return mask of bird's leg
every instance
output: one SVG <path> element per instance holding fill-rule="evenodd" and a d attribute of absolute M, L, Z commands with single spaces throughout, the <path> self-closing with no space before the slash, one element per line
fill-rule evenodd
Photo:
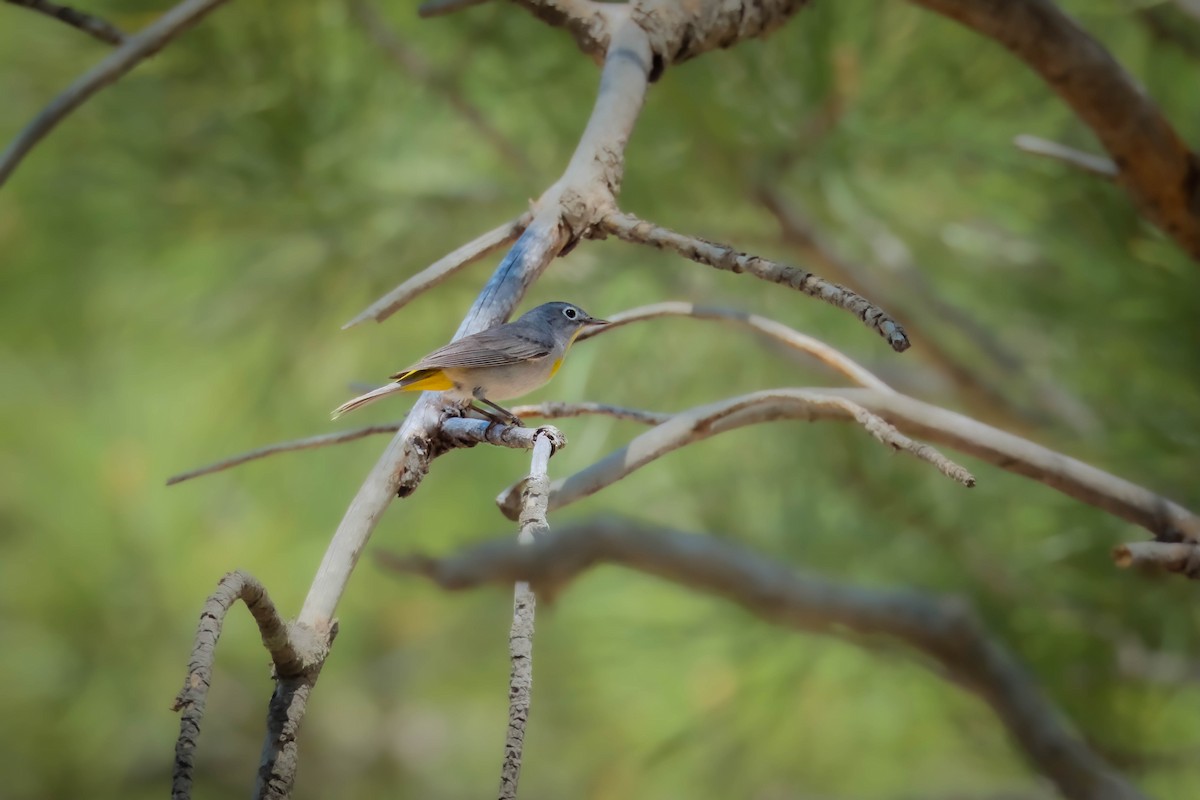
<path fill-rule="evenodd" d="M 513 425 L 517 427 L 524 427 L 523 421 L 518 417 L 506 409 L 489 400 L 477 391 L 474 394 L 476 399 L 493 409 L 500 414 L 503 419 L 503 423 Z M 502 422 L 493 414 L 472 404 L 472 408 L 497 422 Z"/>

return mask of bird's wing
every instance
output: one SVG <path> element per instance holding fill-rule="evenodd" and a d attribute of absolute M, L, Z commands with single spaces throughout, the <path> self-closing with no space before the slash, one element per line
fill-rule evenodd
<path fill-rule="evenodd" d="M 506 366 L 543 358 L 551 354 L 554 344 L 543 337 L 511 329 L 509 325 L 502 325 L 455 341 L 429 354 L 416 364 L 391 377 L 396 379 L 415 370 L 449 368 L 474 368 Z"/>

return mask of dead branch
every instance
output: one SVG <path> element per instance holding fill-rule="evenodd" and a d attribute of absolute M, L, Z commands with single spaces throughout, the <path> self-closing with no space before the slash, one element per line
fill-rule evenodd
<path fill-rule="evenodd" d="M 1011 0 L 1001 4 L 986 0 L 912 0 L 912 2 L 951 18 L 987 37 L 997 41 L 1034 69 L 1096 135 L 1119 170 L 1115 181 L 1130 195 L 1141 212 L 1176 241 L 1183 250 L 1200 261 L 1200 159 L 1188 147 L 1149 96 L 1106 49 L 1049 0 Z"/>
<path fill-rule="evenodd" d="M 222 4 L 226 0 L 184 0 L 145 28 L 125 38 L 124 42 L 105 59 L 78 79 L 59 95 L 21 131 L 7 149 L 0 153 L 0 186 L 4 185 L 25 155 L 65 117 L 104 87 L 116 81 L 142 61 L 156 53 L 173 39 Z"/>
<path fill-rule="evenodd" d="M 1200 546 L 1192 542 L 1167 543 L 1163 542 L 1138 542 L 1119 545 L 1113 551 L 1113 559 L 1116 565 L 1123 568 L 1136 567 L 1150 567 L 1184 575 L 1193 580 L 1200 580 Z"/>
<path fill-rule="evenodd" d="M 826 402 L 832 395 L 796 389 L 778 389 L 748 394 L 680 412 L 667 421 L 633 439 L 629 444 L 570 477 L 556 481 L 551 485 L 550 510 L 556 510 L 598 492 L 651 462 L 675 450 L 736 428 L 784 419 L 820 420 L 833 419 L 849 419 L 859 423 L 880 442 L 894 449 L 904 451 L 931 464 L 948 477 L 969 487 L 974 485 L 974 477 L 965 469 L 947 459 L 931 447 L 913 441 L 879 418 L 852 401 Z M 516 519 L 523 484 L 519 482 L 505 490 L 497 499 L 498 506 L 509 519 Z"/>
<path fill-rule="evenodd" d="M 1112 179 L 1118 175 L 1117 166 L 1110 159 L 1081 151 L 1053 141 L 1026 134 L 1021 134 L 1014 137 L 1013 145 L 1024 152 L 1058 161 L 1076 169 L 1096 176 Z"/>
<path fill-rule="evenodd" d="M 191 794 L 196 747 L 211 681 L 216 646 L 222 631 L 226 614 L 237 600 L 242 600 L 258 625 L 264 647 L 269 651 L 278 680 L 293 679 L 302 675 L 310 664 L 311 654 L 294 641 L 288 626 L 280 616 L 262 584 L 251 575 L 240 570 L 223 575 L 216 589 L 204 604 L 184 684 L 173 704 L 173 710 L 181 712 L 179 736 L 177 742 L 172 784 L 172 798 L 186 800 Z"/>
<path fill-rule="evenodd" d="M 1146 528 L 1159 540 L 1200 542 L 1200 517 L 1176 503 L 1149 490 L 1072 458 L 965 416 L 899 394 L 885 395 L 863 389 L 809 389 L 813 393 L 837 395 L 852 401 L 876 414 L 910 435 L 931 441 L 979 458 L 1001 468 L 1043 483 L 1073 498 Z"/>
<path fill-rule="evenodd" d="M 804 270 L 737 251 L 728 246 L 674 232 L 626 213 L 614 212 L 606 215 L 599 223 L 599 229 L 630 242 L 674 251 L 688 259 L 725 271 L 749 274 L 766 281 L 783 285 L 852 313 L 881 336 L 896 352 L 903 352 L 911 345 L 901 326 L 884 311 L 856 293 Z"/>
<path fill-rule="evenodd" d="M 923 655 L 941 675 L 975 694 L 990 706 L 1032 765 L 1051 778 L 1064 796 L 1081 800 L 1129 800 L 1143 796 L 1071 731 L 1069 724 L 1007 650 L 993 638 L 963 600 L 908 591 L 859 588 L 798 572 L 718 538 L 652 527 L 624 521 L 602 520 L 561 529 L 526 547 L 507 541 L 491 541 L 439 560 L 423 556 L 388 557 L 390 568 L 427 577 L 445 589 L 456 590 L 526 579 L 544 599 L 551 599 L 582 572 L 600 563 L 614 563 L 650 574 L 691 589 L 725 598 L 769 623 L 809 633 L 897 640 Z"/>
<path fill-rule="evenodd" d="M 6 0 L 6 2 L 49 16 L 86 33 L 96 39 L 107 44 L 120 45 L 125 41 L 126 35 L 116 26 L 100 17 L 46 0 Z"/>
<path fill-rule="evenodd" d="M 410 47 L 399 37 L 380 12 L 377 6 L 366 0 L 348 0 L 352 15 L 366 34 L 400 69 L 435 92 L 519 173 L 528 175 L 533 169 L 524 151 L 498 129 L 477 106 L 471 103 L 459 85 L 431 66 L 418 51 Z M 512 240 L 518 235 L 517 231 L 512 234 Z"/>
<path fill-rule="evenodd" d="M 526 581 L 516 581 L 514 588 L 514 611 L 509 637 L 510 664 L 509 714 L 499 793 L 500 800 L 516 800 L 523 755 L 523 747 L 532 691 L 532 651 L 536 602 L 535 595 Z M 549 459 L 558 448 L 551 437 L 543 435 L 539 431 L 534 440 L 530 472 L 525 482 L 526 487 L 521 500 L 520 529 L 517 538 L 518 546 L 530 546 L 550 531 L 546 517 L 549 485 L 548 472 Z"/>
<path fill-rule="evenodd" d="M 777 321 L 751 313 L 729 308 L 701 306 L 686 302 L 670 301 L 643 306 L 607 316 L 609 325 L 588 329 L 579 336 L 579 340 L 589 339 L 631 323 L 670 316 L 722 321 L 747 327 L 793 349 L 806 353 L 858 385 L 886 393 L 894 390 L 868 370 L 839 351 L 813 337 L 801 333 Z"/>
<path fill-rule="evenodd" d="M 481 235 L 474 240 L 461 246 L 410 278 L 379 299 L 343 326 L 343 331 L 368 320 L 381 322 L 406 305 L 421 294 L 438 285 L 457 272 L 498 249 L 514 242 L 531 222 L 531 215 L 527 213 Z"/>

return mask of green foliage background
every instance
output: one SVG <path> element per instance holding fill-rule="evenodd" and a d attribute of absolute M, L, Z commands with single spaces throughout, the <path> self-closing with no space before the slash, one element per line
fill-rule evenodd
<path fill-rule="evenodd" d="M 401 71 L 365 37 L 340 1 L 231 3 L 79 111 L 37 148 L 0 195 L 0 797 L 164 797 L 177 723 L 168 706 L 180 684 L 200 603 L 224 571 L 242 566 L 262 579 L 286 614 L 297 611 L 329 536 L 384 440 L 279 457 L 167 490 L 168 474 L 263 443 L 332 430 L 328 415 L 354 381 L 375 381 L 449 338 L 494 261 L 468 270 L 383 324 L 341 332 L 338 325 L 407 275 L 526 206 L 564 167 L 593 100 L 597 71 L 565 37 L 501 2 L 427 22 L 401 3 L 383 10 L 400 35 L 528 156 L 526 169 L 505 158 L 450 107 L 442 93 Z M 754 192 L 766 184 L 803 208 L 840 252 L 868 263 L 923 332 L 999 386 L 1011 405 L 1040 412 L 1033 420 L 974 405 L 923 356 L 924 341 L 900 357 L 848 316 L 785 290 L 616 242 L 586 243 L 553 267 L 526 302 L 568 298 L 601 315 L 664 298 L 723 304 L 760 312 L 838 345 L 908 392 L 1002 425 L 1200 507 L 1199 271 L 1109 184 L 1015 151 L 1012 136 L 1029 132 L 1095 151 L 1094 138 L 1036 78 L 998 46 L 903 2 L 819 2 L 774 36 L 673 69 L 655 86 L 630 146 L 623 205 L 658 222 L 794 261 Z M 555 518 L 618 512 L 730 538 L 788 563 L 861 585 L 904 586 L 968 596 L 1085 735 L 1157 798 L 1190 797 L 1200 777 L 1200 641 L 1194 585 L 1112 569 L 1108 549 L 1143 532 L 1041 486 L 968 460 L 981 485 L 967 492 L 911 459 L 890 456 L 853 427 L 789 423 L 734 433 L 668 458 Z M 609 567 L 594 572 L 538 617 L 535 696 L 521 790 L 523 798 L 832 798 L 973 797 L 1007 789 L 1035 798 L 1048 793 L 985 707 L 900 652 L 780 632 L 723 603 Z M 508 592 L 454 595 L 384 574 L 366 558 L 340 608 L 342 630 L 305 721 L 297 798 L 486 797 L 496 782 L 506 719 Z M 665 319 L 581 345 L 556 381 L 530 399 L 594 400 L 668 410 L 758 388 L 830 384 L 817 367 L 710 323 Z M 525 454 L 478 447 L 440 460 L 417 494 L 388 511 L 370 547 L 438 552 L 511 531 L 491 499 L 528 467 Z M 224 635 L 201 745 L 197 798 L 244 796 L 253 780 L 270 680 L 250 619 L 238 612 Z M 1200 96 L 1189 19 L 1160 7 L 1182 40 L 1156 38 L 1133 2 L 1082 0 L 1066 4 L 1146 86 L 1189 140 L 1200 143 Z M 48 19 L 0 7 L 0 140 L 6 141 L 62 87 L 105 54 L 102 46 Z M 1021 356 L 1021 368 L 1006 374 L 879 258 L 878 243 L 904 242 L 926 280 Z M 572 444 L 551 466 L 557 476 L 585 466 L 637 432 L 625 423 L 582 418 L 561 424 Z M 164 7 L 139 0 L 104 0 L 92 9 L 133 30 Z M 1053 380 L 1090 411 L 1053 415 L 1035 388 Z M 400 416 L 400 401 L 375 407 L 347 424 Z"/>

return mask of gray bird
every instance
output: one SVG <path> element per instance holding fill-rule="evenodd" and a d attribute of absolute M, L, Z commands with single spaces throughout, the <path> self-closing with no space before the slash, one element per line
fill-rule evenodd
<path fill-rule="evenodd" d="M 578 306 L 556 300 L 535 307 L 516 320 L 461 338 L 430 353 L 414 365 L 391 376 L 394 382 L 347 401 L 332 412 L 332 419 L 395 392 L 442 391 L 452 400 L 478 400 L 501 414 L 505 422 L 520 424 L 520 420 L 495 402 L 525 395 L 547 383 L 557 372 L 573 342 L 586 326 L 607 324 L 606 320 L 593 318 Z M 501 421 L 488 411 L 471 406 L 492 420 Z"/>

